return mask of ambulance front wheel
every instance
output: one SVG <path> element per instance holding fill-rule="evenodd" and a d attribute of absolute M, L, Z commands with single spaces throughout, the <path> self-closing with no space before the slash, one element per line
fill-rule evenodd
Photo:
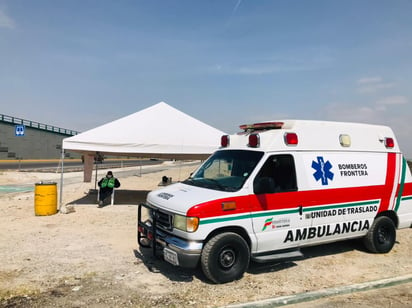
<path fill-rule="evenodd" d="M 394 245 L 396 240 L 396 228 L 392 220 L 386 216 L 382 216 L 375 219 L 372 225 L 364 239 L 364 244 L 366 248 L 370 251 L 374 253 L 386 253 L 390 251 Z"/>
<path fill-rule="evenodd" d="M 201 263 L 202 269 L 207 278 L 216 283 L 224 283 L 236 280 L 241 278 L 248 267 L 250 259 L 250 252 L 248 244 L 240 235 L 230 232 L 219 234 L 209 240 L 204 247 L 201 257 Z"/>

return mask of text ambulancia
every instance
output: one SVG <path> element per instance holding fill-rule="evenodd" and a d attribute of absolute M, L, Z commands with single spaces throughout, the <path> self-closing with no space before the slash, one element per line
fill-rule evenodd
<path fill-rule="evenodd" d="M 200 266 L 207 277 L 215 283 L 224 283 L 241 278 L 248 267 L 250 260 L 260 262 L 301 255 L 298 248 L 354 238 L 363 238 L 366 248 L 373 253 L 387 253 L 392 249 L 396 238 L 396 229 L 412 227 L 412 177 L 406 161 L 402 155 L 392 130 L 385 126 L 348 123 L 311 121 L 286 120 L 239 126 L 243 131 L 235 135 L 222 136 L 220 149 L 210 156 L 187 180 L 150 192 L 145 203 L 138 206 L 138 243 L 145 247 L 152 247 L 154 254 L 161 249 L 164 259 L 174 265 L 191 268 Z"/>

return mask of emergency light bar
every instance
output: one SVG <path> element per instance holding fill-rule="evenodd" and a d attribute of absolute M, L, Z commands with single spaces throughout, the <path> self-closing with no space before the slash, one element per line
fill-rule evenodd
<path fill-rule="evenodd" d="M 241 127 L 239 128 L 246 131 L 251 130 L 261 130 L 276 129 L 281 129 L 284 123 L 282 122 L 264 122 L 262 123 L 246 124 L 238 126 Z"/>

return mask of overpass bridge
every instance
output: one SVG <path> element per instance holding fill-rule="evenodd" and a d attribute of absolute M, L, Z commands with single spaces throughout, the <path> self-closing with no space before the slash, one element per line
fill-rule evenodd
<path fill-rule="evenodd" d="M 78 134 L 79 132 L 54 126 L 23 119 L 16 117 L 0 114 L 0 160 L 9 159 L 9 160 L 42 159 L 59 159 L 61 156 L 62 139 Z M 79 158 L 79 155 L 67 153 L 66 156 L 74 155 Z"/>

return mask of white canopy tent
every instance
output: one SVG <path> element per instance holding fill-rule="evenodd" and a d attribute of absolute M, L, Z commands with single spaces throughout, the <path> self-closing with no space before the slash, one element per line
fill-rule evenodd
<path fill-rule="evenodd" d="M 174 108 L 163 102 L 162 102 L 127 116 L 63 140 L 62 147 L 62 166 L 65 151 L 72 151 L 84 154 L 84 182 L 90 182 L 93 169 L 93 161 L 96 154 L 138 157 L 182 159 L 205 159 L 219 147 L 221 137 L 225 133 L 206 124 Z M 63 172 L 62 172 L 60 193 L 62 198 Z"/>
<path fill-rule="evenodd" d="M 122 118 L 74 136 L 63 139 L 63 149 L 78 152 L 99 152 L 103 154 L 112 154 L 144 157 L 189 158 L 202 158 L 206 157 L 219 147 L 220 142 L 220 138 L 224 133 L 174 108 L 163 102 L 161 102 L 150 107 Z"/>

